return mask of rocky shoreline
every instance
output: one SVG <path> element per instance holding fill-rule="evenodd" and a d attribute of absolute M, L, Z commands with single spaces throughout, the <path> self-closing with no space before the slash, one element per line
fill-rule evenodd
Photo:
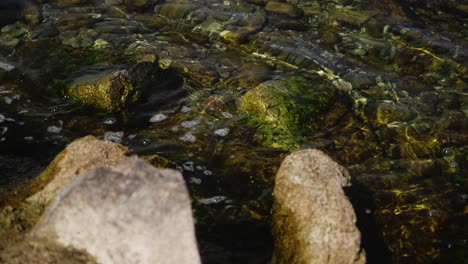
<path fill-rule="evenodd" d="M 320 149 L 349 170 L 353 184 L 369 196 L 365 207 L 355 207 L 361 194 L 350 197 L 357 214 L 378 226 L 377 235 L 391 253 L 392 262 L 456 262 L 466 256 L 467 240 L 466 233 L 467 145 L 466 34 L 466 5 L 460 1 L 336 1 L 197 0 L 34 0 L 14 1 L 7 0 L 0 3 L 0 168 L 0 204 L 4 204 L 0 221 L 12 231 L 7 238 L 13 240 L 32 227 L 43 208 L 61 188 L 51 186 L 39 192 L 57 171 L 50 167 L 37 177 L 38 172 L 67 144 L 80 137 L 91 134 L 123 145 L 160 167 L 176 168 L 183 173 L 192 199 L 197 223 L 213 231 L 212 223 L 228 226 L 246 222 L 253 226 L 270 224 L 274 175 L 286 154 L 301 149 Z M 254 242 L 251 251 L 262 250 L 259 263 L 270 257 L 267 246 L 259 247 Z M 238 246 L 234 244 L 219 246 L 214 255 L 223 255 L 227 248 Z M 242 261 L 235 255 L 239 253 L 226 253 L 233 263 Z M 210 243 L 199 251 L 211 252 Z M 66 165 L 79 170 L 81 163 Z"/>
<path fill-rule="evenodd" d="M 41 183 L 46 185 L 15 208 L 2 209 L 0 231 L 5 241 L 0 241 L 3 248 L 0 254 L 0 261 L 5 264 L 38 262 L 43 263 L 200 263 L 189 197 L 182 175 L 177 170 L 157 169 L 149 163 L 135 156 L 127 158 L 128 149 L 118 144 L 104 141 L 89 136 L 75 141 L 63 150 L 37 179 Z M 335 163 L 325 154 L 317 150 L 295 152 L 286 158 L 276 177 L 274 213 L 273 220 L 275 238 L 277 242 L 273 263 L 284 263 L 290 261 L 297 263 L 365 263 L 365 256 L 360 249 L 360 235 L 355 225 L 356 218 L 353 210 L 341 187 L 349 185 L 349 176 L 346 170 Z M 16 219 L 17 210 L 26 212 L 32 208 L 40 208 L 28 216 L 29 225 L 19 231 L 13 222 L 7 223 L 4 219 Z M 18 241 L 10 240 L 14 235 L 19 236 Z M 318 188 L 314 191 L 310 193 L 310 188 Z M 330 216 L 326 211 L 334 212 Z"/>

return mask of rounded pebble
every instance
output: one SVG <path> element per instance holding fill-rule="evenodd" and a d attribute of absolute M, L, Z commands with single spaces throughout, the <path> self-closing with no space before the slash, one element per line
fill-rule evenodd
<path fill-rule="evenodd" d="M 121 143 L 123 136 L 124 136 L 124 132 L 121 131 L 117 132 L 113 132 L 109 131 L 104 134 L 104 140 L 111 141 L 117 143 Z"/>

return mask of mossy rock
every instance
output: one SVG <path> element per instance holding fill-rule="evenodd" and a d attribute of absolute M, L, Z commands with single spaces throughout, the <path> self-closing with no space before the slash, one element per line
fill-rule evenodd
<path fill-rule="evenodd" d="M 150 62 L 142 62 L 126 68 L 120 69 L 111 69 L 96 73 L 87 74 L 74 80 L 68 87 L 66 94 L 71 98 L 81 103 L 95 107 L 110 112 L 114 112 L 125 111 L 128 106 L 136 102 L 144 91 L 157 77 L 159 68 Z"/>
<path fill-rule="evenodd" d="M 107 71 L 94 75 L 83 76 L 74 81 L 69 87 L 67 91 L 67 95 L 79 102 L 109 111 L 116 111 L 121 110 L 129 103 L 135 102 L 137 98 L 135 89 L 132 85 L 129 79 L 126 71 Z"/>
<path fill-rule="evenodd" d="M 246 113 L 249 119 L 249 123 L 257 127 L 259 140 L 268 146 L 290 150 L 296 149 L 305 142 L 305 137 L 309 134 L 324 130 L 334 124 L 342 114 L 343 110 L 343 105 L 346 109 L 347 101 L 345 96 L 343 100 L 339 100 L 339 91 L 325 80 L 321 79 L 317 76 L 312 79 L 308 79 L 301 77 L 294 76 L 265 82 L 255 88 L 247 92 L 240 100 L 240 110 Z M 340 108 L 336 104 L 337 102 L 341 104 Z"/>

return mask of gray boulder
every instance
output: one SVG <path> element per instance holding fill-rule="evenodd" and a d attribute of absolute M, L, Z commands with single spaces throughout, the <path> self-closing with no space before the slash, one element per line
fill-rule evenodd
<path fill-rule="evenodd" d="M 165 169 L 161 170 L 138 158 L 131 158 L 114 169 L 100 168 L 90 171 L 75 178 L 52 202 L 31 233 L 33 237 L 52 239 L 63 245 L 85 250 L 97 259 L 97 263 L 123 263 L 127 264 L 138 263 L 201 263 L 197 247 L 191 210 L 191 202 L 182 175 L 177 171 Z"/>
<path fill-rule="evenodd" d="M 320 150 L 300 150 L 286 157 L 277 173 L 274 191 L 273 220 L 273 232 L 275 243 L 275 249 L 273 263 L 293 263 L 297 264 L 308 263 L 332 264 L 349 263 L 365 263 L 365 252 L 360 248 L 361 234 L 355 225 L 356 217 L 352 206 L 345 195 L 342 187 L 350 185 L 348 172 Z"/>

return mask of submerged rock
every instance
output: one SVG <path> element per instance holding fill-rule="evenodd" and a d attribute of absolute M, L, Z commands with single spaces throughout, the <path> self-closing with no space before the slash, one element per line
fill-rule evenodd
<path fill-rule="evenodd" d="M 387 125 L 393 122 L 404 122 L 412 120 L 416 117 L 416 113 L 414 110 L 403 104 L 390 102 L 371 102 L 367 107 L 367 114 L 370 122 L 375 125 L 379 126 L 380 125 Z"/>
<path fill-rule="evenodd" d="M 356 217 L 353 209 L 342 188 L 350 185 L 348 172 L 320 150 L 301 150 L 286 157 L 277 173 L 274 194 L 273 217 L 273 233 L 275 241 L 275 249 L 273 263 L 365 263 L 365 255 L 360 246 L 361 235 L 356 226 Z"/>
<path fill-rule="evenodd" d="M 46 210 L 40 221 L 31 233 L 34 237 L 55 239 L 61 244 L 87 250 L 100 263 L 201 263 L 197 247 L 192 216 L 190 199 L 181 174 L 173 170 L 158 170 L 143 160 L 136 158 L 132 158 L 114 169 L 99 168 L 76 177 L 60 194 Z"/>
<path fill-rule="evenodd" d="M 103 72 L 86 75 L 75 80 L 67 89 L 67 95 L 80 102 L 86 104 L 109 111 L 120 111 L 124 110 L 131 104 L 136 102 L 152 80 L 154 80 L 158 71 L 158 67 L 148 62 L 143 62 L 135 65 L 127 69 L 108 70 Z"/>
<path fill-rule="evenodd" d="M 83 4 L 90 2 L 90 0 L 51 0 L 47 1 L 53 6 L 58 7 L 65 7 L 74 5 Z"/>
<path fill-rule="evenodd" d="M 312 132 L 325 129 L 331 125 L 343 114 L 342 111 L 346 106 L 346 97 L 338 98 L 338 91 L 326 82 L 320 79 L 307 80 L 303 77 L 291 77 L 264 82 L 255 88 L 248 91 L 240 100 L 240 109 L 248 115 L 252 124 L 257 125 L 264 144 L 287 149 L 296 149 L 301 142 L 303 132 Z"/>

